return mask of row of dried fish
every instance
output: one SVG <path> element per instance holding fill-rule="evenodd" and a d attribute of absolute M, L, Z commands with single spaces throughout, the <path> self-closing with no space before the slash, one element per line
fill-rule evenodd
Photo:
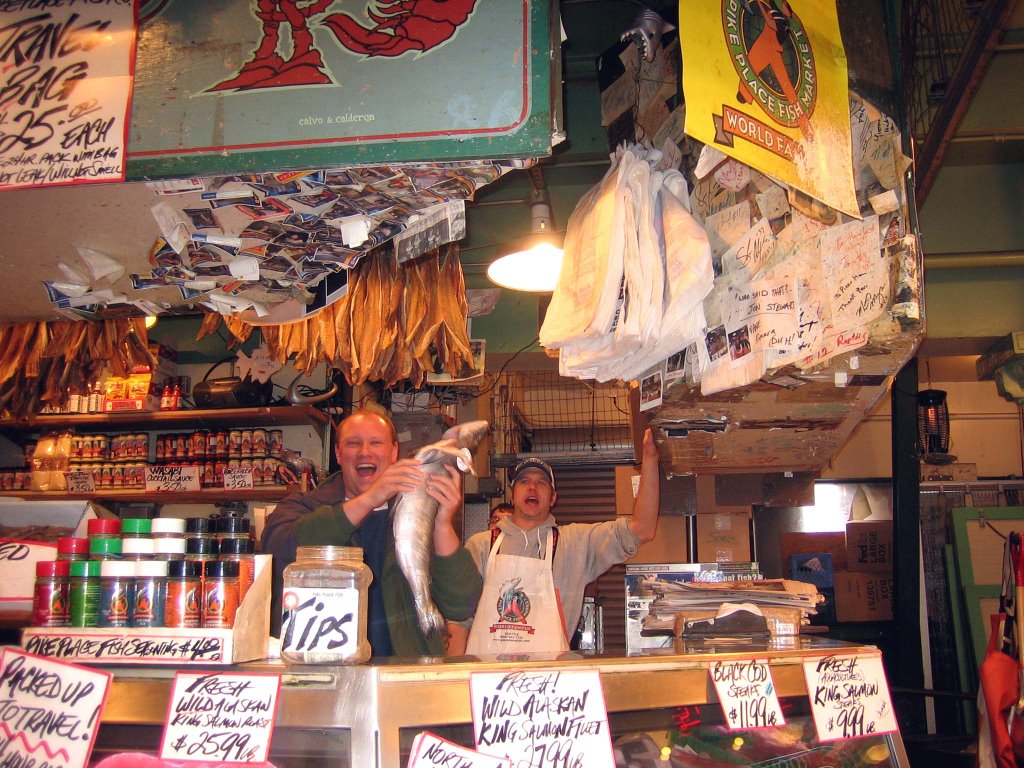
<path fill-rule="evenodd" d="M 390 385 L 407 380 L 418 386 L 423 383 L 427 372 L 449 373 L 454 377 L 473 365 L 467 329 L 468 307 L 465 296 L 465 284 L 457 246 L 448 246 L 401 265 L 383 253 L 364 260 L 350 272 L 347 294 L 309 319 L 284 325 L 260 327 L 271 356 L 283 363 L 295 355 L 294 366 L 308 375 L 321 362 L 341 371 L 351 385 L 375 381 Z M 230 316 L 223 321 L 234 338 L 243 343 L 250 335 L 254 327 Z M 220 322 L 220 315 L 206 315 L 198 339 L 217 330 Z"/>
<path fill-rule="evenodd" d="M 100 377 L 105 367 L 112 376 L 126 376 L 135 365 L 156 365 L 149 351 L 144 317 L 97 321 L 24 322 L 0 326 L 0 413 L 9 418 L 22 418 L 35 414 L 45 405 L 64 405 L 70 393 L 85 394 Z"/>

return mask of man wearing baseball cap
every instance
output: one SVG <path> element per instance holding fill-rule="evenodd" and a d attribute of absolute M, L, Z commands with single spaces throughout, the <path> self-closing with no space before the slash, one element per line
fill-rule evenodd
<path fill-rule="evenodd" d="M 470 632 L 467 653 L 475 655 L 540 652 L 555 653 L 568 650 L 568 638 L 581 617 L 585 586 L 609 568 L 635 554 L 639 546 L 655 537 L 660 503 L 657 448 L 649 428 L 644 435 L 640 485 L 631 515 L 600 523 L 557 526 L 551 511 L 557 500 L 555 477 L 550 465 L 538 458 L 528 458 L 516 465 L 508 475 L 513 514 L 498 522 L 497 529 L 476 533 L 465 544 L 484 577 L 483 591 Z"/>

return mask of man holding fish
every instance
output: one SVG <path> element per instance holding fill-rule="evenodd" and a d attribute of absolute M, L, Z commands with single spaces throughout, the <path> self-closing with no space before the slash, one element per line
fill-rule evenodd
<path fill-rule="evenodd" d="M 539 458 L 527 458 L 508 474 L 513 514 L 497 522 L 497 528 L 472 535 L 466 545 L 484 576 L 483 590 L 469 636 L 467 653 L 477 655 L 542 652 L 555 653 L 568 650 L 568 638 L 580 620 L 585 586 L 612 566 L 635 554 L 640 545 L 655 538 L 660 502 L 657 449 L 650 428 L 644 433 L 640 482 L 632 514 L 606 522 L 557 526 L 551 512 L 557 499 L 554 474 L 550 466 Z"/>
<path fill-rule="evenodd" d="M 262 540 L 264 551 L 274 555 L 275 603 L 280 597 L 280 573 L 295 557 L 296 546 L 361 546 L 373 574 L 368 609 L 368 634 L 374 657 L 437 655 L 444 654 L 444 620 L 462 621 L 472 617 L 482 582 L 479 573 L 451 523 L 462 504 L 462 474 L 464 461 L 486 431 L 486 423 L 476 422 L 448 430 L 441 441 L 421 450 L 415 458 L 398 460 L 399 447 L 395 428 L 387 416 L 359 410 L 341 422 L 334 453 L 342 470 L 311 492 L 291 495 L 282 501 L 268 517 Z M 274 605 L 274 621 L 280 618 L 279 605 Z"/>

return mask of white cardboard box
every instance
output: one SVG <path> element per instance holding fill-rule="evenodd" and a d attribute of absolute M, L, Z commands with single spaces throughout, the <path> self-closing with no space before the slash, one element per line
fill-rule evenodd
<path fill-rule="evenodd" d="M 17 612 L 30 611 L 32 607 L 35 577 L 35 566 L 38 561 L 56 559 L 56 541 L 41 541 L 16 537 L 8 538 L 0 537 L 0 612 Z M 52 526 L 66 528 L 72 531 L 71 535 L 85 537 L 88 520 L 98 516 L 88 501 L 27 501 L 15 498 L 0 500 L 0 525 L 7 529 L 34 526 Z"/>

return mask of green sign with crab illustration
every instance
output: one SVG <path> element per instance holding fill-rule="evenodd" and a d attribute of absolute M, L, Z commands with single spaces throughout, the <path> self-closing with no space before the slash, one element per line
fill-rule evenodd
<path fill-rule="evenodd" d="M 128 179 L 160 178 L 358 164 L 373 164 L 478 158 L 541 157 L 550 153 L 557 122 L 551 99 L 552 69 L 550 4 L 536 0 L 209 0 L 200 6 L 184 0 L 140 0 L 139 31 L 128 152 Z"/>

